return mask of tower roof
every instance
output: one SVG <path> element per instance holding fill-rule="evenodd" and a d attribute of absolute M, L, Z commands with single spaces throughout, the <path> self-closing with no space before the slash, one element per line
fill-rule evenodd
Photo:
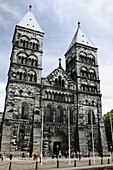
<path fill-rule="evenodd" d="M 96 48 L 92 42 L 91 41 L 82 30 L 80 27 L 80 22 L 78 22 L 78 28 L 75 34 L 69 47 L 68 50 L 76 43 L 77 43 L 89 46 L 95 48 Z"/>
<path fill-rule="evenodd" d="M 41 32 L 43 32 L 37 21 L 34 16 L 31 10 L 32 6 L 30 4 L 29 9 L 29 11 L 27 13 L 17 25 L 18 26 L 24 27 L 30 29 Z"/>

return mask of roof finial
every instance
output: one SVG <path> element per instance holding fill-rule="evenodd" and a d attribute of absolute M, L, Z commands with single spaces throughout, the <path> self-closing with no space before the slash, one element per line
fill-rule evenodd
<path fill-rule="evenodd" d="M 61 58 L 59 58 L 59 67 L 61 67 Z"/>
<path fill-rule="evenodd" d="M 31 13 L 32 6 L 33 5 L 29 5 L 29 10 Z"/>
<path fill-rule="evenodd" d="M 78 28 L 80 28 L 80 22 L 78 22 Z"/>

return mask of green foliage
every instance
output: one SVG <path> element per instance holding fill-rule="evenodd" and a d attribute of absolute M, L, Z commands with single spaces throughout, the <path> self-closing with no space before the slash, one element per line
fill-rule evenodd
<path fill-rule="evenodd" d="M 106 135 L 108 143 L 109 144 L 113 143 L 112 142 L 111 129 L 110 119 L 110 115 L 111 113 L 112 126 L 113 124 L 113 108 L 111 111 L 106 114 L 105 113 L 103 117 L 105 129 L 106 131 Z"/>

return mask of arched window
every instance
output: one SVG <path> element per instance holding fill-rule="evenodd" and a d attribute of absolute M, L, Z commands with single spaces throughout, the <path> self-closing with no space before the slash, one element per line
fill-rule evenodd
<path fill-rule="evenodd" d="M 59 86 L 61 86 L 61 76 L 59 76 Z"/>
<path fill-rule="evenodd" d="M 55 79 L 55 85 L 57 85 L 57 79 Z"/>
<path fill-rule="evenodd" d="M 21 119 L 28 119 L 29 111 L 29 107 L 27 103 L 26 102 L 22 102 L 19 106 L 19 112 Z"/>
<path fill-rule="evenodd" d="M 34 77 L 34 82 L 37 82 L 37 78 L 35 74 Z"/>
<path fill-rule="evenodd" d="M 22 80 L 22 72 L 20 72 L 19 79 Z"/>
<path fill-rule="evenodd" d="M 56 114 L 56 122 L 58 123 L 62 123 L 62 119 L 61 108 L 59 107 L 57 107 Z"/>
<path fill-rule="evenodd" d="M 64 80 L 62 80 L 62 87 L 64 87 Z"/>
<path fill-rule="evenodd" d="M 46 122 L 51 122 L 52 121 L 51 116 L 51 108 L 52 107 L 48 106 L 46 108 L 45 121 Z"/>

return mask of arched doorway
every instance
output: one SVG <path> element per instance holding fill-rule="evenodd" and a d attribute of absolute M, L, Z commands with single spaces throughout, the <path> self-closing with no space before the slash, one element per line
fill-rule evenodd
<path fill-rule="evenodd" d="M 62 151 L 60 152 L 64 155 L 65 152 L 68 151 L 68 143 L 67 139 L 68 139 L 64 133 L 65 132 L 59 132 L 55 134 L 53 144 L 53 154 L 55 154 L 56 156 L 57 152 Z M 58 149 L 57 151 L 57 147 L 58 145 Z"/>

